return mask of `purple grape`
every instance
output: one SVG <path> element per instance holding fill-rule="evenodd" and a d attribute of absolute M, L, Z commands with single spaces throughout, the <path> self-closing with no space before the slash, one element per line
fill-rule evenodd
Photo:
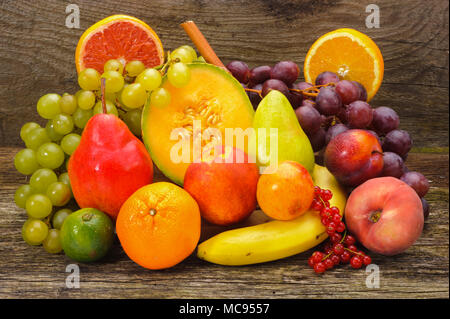
<path fill-rule="evenodd" d="M 415 190 L 419 197 L 424 197 L 428 192 L 430 186 L 428 181 L 423 174 L 413 171 L 411 171 L 404 174 L 400 177 L 401 180 L 410 186 Z"/>
<path fill-rule="evenodd" d="M 380 176 L 390 176 L 394 177 L 399 178 L 403 175 L 405 171 L 405 167 L 403 159 L 397 154 L 392 152 L 384 152 L 383 155 L 383 170 Z"/>
<path fill-rule="evenodd" d="M 326 133 L 325 128 L 324 130 L 321 126 L 318 131 L 311 135 L 308 135 L 308 137 L 312 146 L 314 152 L 317 152 L 321 150 L 325 145 Z"/>
<path fill-rule="evenodd" d="M 424 217 L 425 221 L 429 216 L 429 210 L 430 208 L 428 203 L 426 199 L 422 197 L 421 200 L 423 209 Z"/>
<path fill-rule="evenodd" d="M 337 115 L 336 115 L 338 119 L 339 119 L 341 123 L 346 124 L 348 123 L 347 112 L 347 107 L 344 105 L 339 111 Z"/>
<path fill-rule="evenodd" d="M 367 101 L 367 92 L 364 86 L 360 83 L 356 81 L 351 81 L 358 86 L 360 92 L 358 100 L 365 101 Z"/>
<path fill-rule="evenodd" d="M 292 61 L 281 61 L 274 65 L 271 71 L 270 75 L 272 79 L 277 79 L 282 81 L 288 86 L 292 85 L 297 79 L 299 75 L 299 69 L 297 65 L 297 64 Z"/>
<path fill-rule="evenodd" d="M 302 105 L 303 97 L 303 96 L 301 93 L 293 91 L 290 91 L 287 97 L 291 105 L 294 109 L 296 109 Z"/>
<path fill-rule="evenodd" d="M 395 129 L 397 130 L 390 131 L 385 137 L 383 141 L 383 151 L 388 151 L 396 153 L 404 159 L 407 154 L 410 150 L 412 146 L 412 141 L 410 136 L 408 132 L 401 130 Z"/>
<path fill-rule="evenodd" d="M 266 66 L 259 66 L 254 68 L 250 70 L 249 77 L 249 82 L 253 84 L 253 85 L 262 83 L 269 79 L 270 79 L 271 69 L 273 69 L 269 66 L 265 65 Z"/>
<path fill-rule="evenodd" d="M 329 71 L 325 71 L 325 72 L 320 73 L 317 77 L 315 81 L 315 85 L 324 85 L 330 83 L 338 83 L 340 80 L 338 75 L 334 73 Z"/>
<path fill-rule="evenodd" d="M 320 89 L 320 90 L 316 98 L 316 102 L 317 108 L 320 113 L 324 115 L 334 115 L 338 114 L 342 106 L 342 102 L 340 96 L 335 92 L 334 88 L 330 87 L 324 87 Z"/>
<path fill-rule="evenodd" d="M 313 85 L 311 83 L 307 82 L 301 82 L 293 84 L 294 88 L 299 90 L 303 90 L 313 87 Z"/>
<path fill-rule="evenodd" d="M 336 91 L 340 96 L 343 104 L 347 105 L 355 101 L 359 100 L 360 94 L 360 90 L 358 86 L 352 82 L 347 80 L 341 80 L 336 84 L 335 89 Z"/>
<path fill-rule="evenodd" d="M 297 108 L 295 112 L 299 121 L 300 125 L 305 132 L 306 134 L 311 135 L 317 132 L 320 128 L 321 120 L 321 116 L 319 112 L 314 108 L 310 106 L 302 106 L 298 108 Z"/>
<path fill-rule="evenodd" d="M 385 135 L 391 131 L 397 129 L 399 125 L 399 116 L 392 108 L 382 106 L 374 109 L 373 116 L 372 125 L 376 132 L 381 135 Z"/>
<path fill-rule="evenodd" d="M 255 109 L 256 109 L 260 102 L 262 98 L 261 97 L 258 93 L 254 92 L 247 91 L 247 94 L 254 108 Z M 249 88 L 260 91 L 262 90 L 262 84 L 257 84 Z"/>
<path fill-rule="evenodd" d="M 284 94 L 286 97 L 289 93 L 289 89 L 283 81 L 275 79 L 270 79 L 265 81 L 262 87 L 262 96 L 264 97 L 272 90 L 277 90 Z"/>
<path fill-rule="evenodd" d="M 250 71 L 247 64 L 241 61 L 230 61 L 232 62 L 228 63 L 226 67 L 231 73 L 239 82 L 247 84 L 249 80 L 249 77 Z"/>
<path fill-rule="evenodd" d="M 308 99 L 303 99 L 301 107 L 302 106 L 310 106 L 315 108 L 316 106 L 316 105 L 315 101 Z"/>
<path fill-rule="evenodd" d="M 373 117 L 373 111 L 370 105 L 363 101 L 355 101 L 348 105 L 346 111 L 346 115 L 349 127 L 356 129 L 363 129 L 367 127 L 371 124 Z"/>
<path fill-rule="evenodd" d="M 326 139 L 325 143 L 327 144 L 336 136 L 343 132 L 347 131 L 349 128 L 343 124 L 335 124 L 329 128 L 326 134 Z"/>

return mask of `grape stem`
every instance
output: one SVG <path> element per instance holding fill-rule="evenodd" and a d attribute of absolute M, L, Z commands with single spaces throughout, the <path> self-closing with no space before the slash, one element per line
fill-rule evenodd
<path fill-rule="evenodd" d="M 105 93 L 105 86 L 106 80 L 105 78 L 101 78 L 101 93 L 102 109 L 104 114 L 107 114 L 106 102 Z"/>
<path fill-rule="evenodd" d="M 317 97 L 321 87 L 333 86 L 336 84 L 333 82 L 332 82 L 322 85 L 316 85 L 302 90 L 291 88 L 289 88 L 290 91 L 300 93 L 304 96 L 309 97 Z M 262 90 L 251 89 L 249 88 L 244 88 L 244 91 L 258 93 L 262 98 Z M 312 91 L 314 92 L 309 92 Z"/>

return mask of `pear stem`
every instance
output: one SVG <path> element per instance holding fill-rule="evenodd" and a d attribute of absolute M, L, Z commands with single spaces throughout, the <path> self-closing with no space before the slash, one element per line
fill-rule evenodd
<path fill-rule="evenodd" d="M 106 80 L 105 78 L 101 78 L 101 93 L 102 109 L 104 114 L 107 114 L 106 102 L 105 93 L 105 86 Z"/>

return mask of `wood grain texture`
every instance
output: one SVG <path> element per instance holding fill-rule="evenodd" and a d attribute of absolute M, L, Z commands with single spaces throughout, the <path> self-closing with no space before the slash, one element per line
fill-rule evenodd
<path fill-rule="evenodd" d="M 365 7 L 374 1 L 346 1 L 326 0 L 310 1 L 276 0 L 182 1 L 154 0 L 150 1 L 130 0 L 119 6 L 117 0 L 90 1 L 84 0 L 77 1 L 81 14 L 81 29 L 69 29 L 65 27 L 65 11 L 66 1 L 51 0 L 47 1 L 37 0 L 32 1 L 2 0 L 0 10 L 0 145 L 7 146 L 20 145 L 18 134 L 20 126 L 26 121 L 39 121 L 35 108 L 38 98 L 46 93 L 53 92 L 60 93 L 77 91 L 77 85 L 74 55 L 76 44 L 83 31 L 98 20 L 112 14 L 123 13 L 137 16 L 151 25 L 159 35 L 166 49 L 171 49 L 190 41 L 178 24 L 188 19 L 194 19 L 224 64 L 236 58 L 247 61 L 250 66 L 274 63 L 281 60 L 294 60 L 302 67 L 308 48 L 320 35 L 340 27 L 352 27 L 366 33 L 374 39 L 382 51 L 385 61 L 385 76 L 380 91 L 372 102 L 374 106 L 384 105 L 393 107 L 401 115 L 401 127 L 411 132 L 417 147 L 448 147 L 448 87 L 449 82 L 448 65 L 448 1 L 441 0 L 429 1 L 377 1 L 381 14 L 381 28 L 368 30 L 365 25 Z"/>
<path fill-rule="evenodd" d="M 64 26 L 66 1 L 48 0 L 21 1 L 15 0 L 1 0 L 0 8 L 0 257 L 0 298 L 110 298 L 388 298 L 449 298 L 449 230 L 448 93 L 449 76 L 448 69 L 448 1 L 439 0 L 427 1 L 377 1 L 381 11 L 381 29 L 365 29 L 365 6 L 374 1 L 326 0 L 308 1 L 278 0 L 220 0 L 206 1 L 128 0 L 124 6 L 116 0 L 77 1 L 81 11 L 81 29 L 69 29 Z M 431 189 L 426 197 L 432 210 L 422 236 L 415 245 L 403 254 L 388 258 L 373 254 L 374 263 L 381 267 L 380 289 L 370 289 L 365 286 L 366 275 L 363 270 L 356 271 L 343 266 L 318 277 L 306 266 L 309 252 L 281 260 L 253 266 L 227 267 L 211 264 L 192 256 L 174 268 L 160 271 L 145 270 L 128 259 L 117 242 L 108 257 L 100 263 L 81 264 L 81 289 L 67 289 L 65 267 L 73 262 L 63 255 L 49 255 L 40 247 L 30 247 L 22 241 L 20 230 L 27 215 L 13 203 L 14 191 L 27 180 L 14 170 L 12 158 L 22 145 L 18 135 L 21 125 L 27 121 L 40 121 L 35 110 L 37 99 L 47 92 L 74 92 L 78 89 L 73 55 L 77 41 L 84 30 L 99 19 L 117 12 L 137 16 L 151 25 L 159 35 L 166 49 L 172 49 L 189 41 L 178 24 L 188 19 L 194 19 L 224 64 L 236 58 L 247 62 L 251 67 L 290 59 L 302 65 L 309 46 L 322 34 L 340 27 L 356 28 L 372 37 L 380 47 L 385 60 L 385 77 L 379 92 L 371 104 L 392 106 L 400 115 L 401 127 L 409 131 L 415 142 L 407 162 L 409 169 L 421 171 L 431 181 Z M 212 233 L 218 229 L 204 228 Z M 165 179 L 158 173 L 157 180 Z"/>
<path fill-rule="evenodd" d="M 431 181 L 431 188 L 426 197 L 430 201 L 431 213 L 425 225 L 423 234 L 415 244 L 403 254 L 392 257 L 371 254 L 374 263 L 380 267 L 380 289 L 370 289 L 365 286 L 366 274 L 363 270 L 353 270 L 348 266 L 342 266 L 319 277 L 306 265 L 310 252 L 263 264 L 237 267 L 229 267 L 212 264 L 198 259 L 194 254 L 173 268 L 154 272 L 142 268 L 127 258 L 117 241 L 109 255 L 101 262 L 90 264 L 79 264 L 81 276 L 80 289 L 68 289 L 65 285 L 67 265 L 75 263 L 62 254 L 54 255 L 47 254 L 42 247 L 31 247 L 22 241 L 20 229 L 27 216 L 24 210 L 17 208 L 13 202 L 14 190 L 26 181 L 13 167 L 12 159 L 18 148 L 0 147 L 0 256 L 0 298 L 178 298 L 448 298 L 449 294 L 449 248 L 448 165 L 449 161 L 448 154 L 411 154 L 407 162 L 409 168 L 423 172 Z M 216 227 L 205 226 L 202 231 L 210 236 L 221 230 Z M 155 181 L 167 180 L 158 171 Z"/>

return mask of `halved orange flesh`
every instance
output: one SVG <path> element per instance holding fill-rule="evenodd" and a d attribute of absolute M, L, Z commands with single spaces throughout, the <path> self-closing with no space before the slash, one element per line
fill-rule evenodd
<path fill-rule="evenodd" d="M 324 71 L 331 71 L 337 73 L 341 79 L 353 80 L 359 82 L 366 88 L 368 96 L 368 100 L 372 99 L 378 90 L 383 79 L 384 69 L 384 64 L 382 55 L 380 50 L 373 40 L 366 35 L 356 30 L 347 28 L 341 28 L 325 34 L 315 41 L 309 50 L 305 59 L 304 66 L 304 75 L 307 82 L 314 83 L 317 76 Z"/>
<path fill-rule="evenodd" d="M 81 72 L 84 68 L 93 68 L 102 73 L 105 62 L 111 59 L 116 59 L 120 61 L 125 65 L 128 61 L 137 60 L 143 62 L 146 67 L 154 67 L 163 63 L 164 59 L 164 54 L 162 44 L 159 38 L 152 28 L 142 21 L 134 17 L 123 15 L 113 15 L 102 20 L 94 24 L 84 32 L 79 41 L 76 49 L 75 60 L 77 72 Z"/>

